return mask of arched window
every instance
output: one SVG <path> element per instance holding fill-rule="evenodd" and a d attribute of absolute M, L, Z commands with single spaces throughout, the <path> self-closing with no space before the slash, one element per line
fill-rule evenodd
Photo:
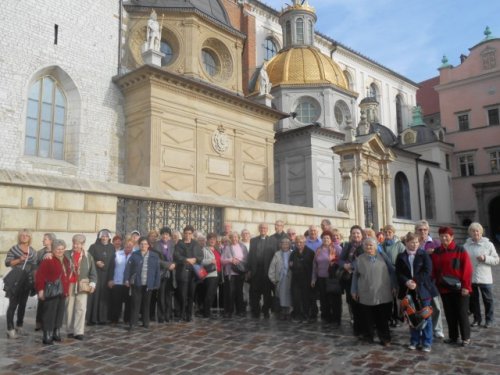
<path fill-rule="evenodd" d="M 411 213 L 410 190 L 408 180 L 406 176 L 403 172 L 398 172 L 395 177 L 395 190 L 396 212 L 396 217 L 401 218 L 407 219 L 411 219 Z"/>
<path fill-rule="evenodd" d="M 354 86 L 352 77 L 350 73 L 347 70 L 343 70 L 345 71 L 343 72 L 347 82 L 348 88 L 353 91 L 354 91 Z"/>
<path fill-rule="evenodd" d="M 278 49 L 272 37 L 268 37 L 265 41 L 265 55 L 264 59 L 267 61 L 273 58 L 277 53 Z"/>
<path fill-rule="evenodd" d="M 402 132 L 403 130 L 403 116 L 402 111 L 403 103 L 402 99 L 400 95 L 396 95 L 396 118 L 397 128 L 398 134 Z"/>
<path fill-rule="evenodd" d="M 313 23 L 310 19 L 308 22 L 308 30 L 309 40 L 309 44 L 312 45 L 314 44 L 314 34 Z"/>
<path fill-rule="evenodd" d="M 424 175 L 424 182 L 423 180 L 424 188 L 425 214 L 426 219 L 431 220 L 435 219 L 435 199 L 433 179 L 431 174 L 429 170 L 427 169 Z"/>
<path fill-rule="evenodd" d="M 299 44 L 304 44 L 304 21 L 302 18 L 298 18 L 296 22 L 296 43 Z"/>
<path fill-rule="evenodd" d="M 213 53 L 207 49 L 203 49 L 202 51 L 203 63 L 205 71 L 212 77 L 216 76 L 219 71 L 219 67 L 218 60 L 214 53 Z"/>
<path fill-rule="evenodd" d="M 167 41 L 163 40 L 162 39 L 160 46 L 160 51 L 166 55 L 161 59 L 161 65 L 164 66 L 168 65 L 172 60 L 173 56 L 173 51 L 171 46 Z"/>
<path fill-rule="evenodd" d="M 292 22 L 288 21 L 286 23 L 286 32 L 285 30 L 286 38 L 286 45 L 289 46 L 292 44 L 292 36 L 291 27 L 291 23 Z"/>
<path fill-rule="evenodd" d="M 58 82 L 52 76 L 44 76 L 36 81 L 29 89 L 26 124 L 25 149 L 25 154 L 29 155 L 55 159 L 64 159 L 64 142 L 67 104 L 66 103 L 66 97 Z"/>
<path fill-rule="evenodd" d="M 379 100 L 379 91 L 377 85 L 374 83 L 373 82 L 370 86 L 370 91 L 369 93 L 370 97 L 375 98 L 378 102 Z"/>

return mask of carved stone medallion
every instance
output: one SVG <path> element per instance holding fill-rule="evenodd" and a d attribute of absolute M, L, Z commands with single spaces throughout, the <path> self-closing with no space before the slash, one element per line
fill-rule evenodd
<path fill-rule="evenodd" d="M 224 153 L 228 150 L 229 146 L 229 138 L 225 132 L 225 130 L 222 124 L 221 124 L 216 131 L 215 130 L 212 136 L 212 146 L 215 151 L 220 154 Z"/>

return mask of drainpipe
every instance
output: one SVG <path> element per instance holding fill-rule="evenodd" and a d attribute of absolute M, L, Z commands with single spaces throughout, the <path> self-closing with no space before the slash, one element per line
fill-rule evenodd
<path fill-rule="evenodd" d="M 118 44 L 118 59 L 117 74 L 120 75 L 122 71 L 121 54 L 122 56 L 122 31 L 123 11 L 123 0 L 119 0 L 119 17 Z"/>

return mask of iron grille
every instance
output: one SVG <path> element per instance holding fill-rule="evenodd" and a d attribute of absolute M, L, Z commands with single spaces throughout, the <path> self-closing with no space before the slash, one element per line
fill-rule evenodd
<path fill-rule="evenodd" d="M 186 225 L 190 224 L 197 230 L 205 233 L 214 232 L 218 232 L 222 229 L 223 215 L 223 209 L 219 207 L 164 201 L 154 201 L 123 198 L 119 198 L 117 205 L 117 232 L 122 234 L 129 233 L 134 230 L 138 230 L 144 234 L 153 229 L 159 230 L 161 227 L 168 226 L 173 229 L 182 230 Z"/>

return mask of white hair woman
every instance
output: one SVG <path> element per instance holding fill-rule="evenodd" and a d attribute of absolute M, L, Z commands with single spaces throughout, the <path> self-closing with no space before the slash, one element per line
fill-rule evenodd
<path fill-rule="evenodd" d="M 481 293 L 485 311 L 485 327 L 488 328 L 494 323 L 493 281 L 491 267 L 499 264 L 499 257 L 493 244 L 489 239 L 483 236 L 484 230 L 480 223 L 474 222 L 469 225 L 468 231 L 469 237 L 464 245 L 464 247 L 468 253 L 473 265 L 472 286 L 473 291 L 471 297 L 471 308 L 474 319 L 471 326 L 480 326 L 482 321 L 479 296 Z"/>

